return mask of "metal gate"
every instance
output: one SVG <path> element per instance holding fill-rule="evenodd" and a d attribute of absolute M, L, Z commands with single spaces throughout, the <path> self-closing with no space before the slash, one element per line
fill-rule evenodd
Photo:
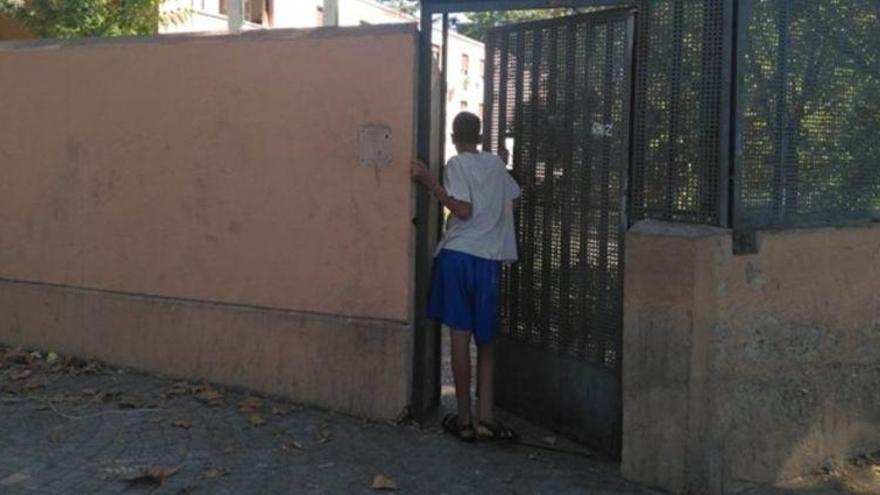
<path fill-rule="evenodd" d="M 621 406 L 620 374 L 622 317 L 623 237 L 627 226 L 626 203 L 630 155 L 630 119 L 635 17 L 633 11 L 620 9 L 498 28 L 491 33 L 487 43 L 484 148 L 496 151 L 503 147 L 511 151 L 513 173 L 524 191 L 516 217 L 520 262 L 505 269 L 502 285 L 502 334 L 497 355 L 496 388 L 500 406 L 613 453 L 619 451 Z"/>

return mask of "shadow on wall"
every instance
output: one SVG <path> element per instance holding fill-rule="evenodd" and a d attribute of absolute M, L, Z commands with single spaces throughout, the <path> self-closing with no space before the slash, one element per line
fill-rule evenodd
<path fill-rule="evenodd" d="M 880 449 L 880 352 L 880 226 L 776 232 L 764 234 L 758 255 L 733 256 L 730 232 L 707 227 L 646 223 L 636 225 L 627 236 L 624 353 L 640 359 L 624 359 L 624 452 L 622 470 L 630 479 L 678 493 L 713 494 L 766 493 L 755 488 L 774 484 L 786 487 L 821 468 L 846 465 L 847 459 Z"/>
<path fill-rule="evenodd" d="M 715 409 L 722 437 L 718 439 L 729 461 L 727 478 L 733 486 L 766 480 L 787 481 L 848 457 L 875 451 L 880 447 L 880 402 L 873 391 L 880 390 L 880 317 L 876 313 L 878 306 L 877 278 L 880 261 L 876 247 L 879 229 L 826 230 L 798 235 L 776 235 L 759 256 L 749 257 L 724 256 L 723 263 L 731 277 L 718 280 L 720 324 L 715 327 L 712 344 Z"/>

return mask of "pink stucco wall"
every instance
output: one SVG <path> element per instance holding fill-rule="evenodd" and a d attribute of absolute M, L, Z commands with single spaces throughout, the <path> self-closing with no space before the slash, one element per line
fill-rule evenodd
<path fill-rule="evenodd" d="M 412 373 L 413 198 L 408 166 L 414 148 L 415 29 L 409 26 L 248 33 L 240 36 L 180 36 L 57 44 L 46 42 L 0 45 L 0 246 L 0 342 L 92 358 L 174 376 L 240 386 L 354 414 L 388 419 L 396 417 L 410 402 Z M 366 125 L 386 125 L 391 131 L 391 164 L 380 169 L 360 164 L 358 141 L 360 128 Z"/>
<path fill-rule="evenodd" d="M 255 33 L 241 36 L 178 37 L 55 45 L 48 43 L 0 48 L 0 107 L 4 116 L 0 135 L 0 278 L 122 292 L 403 322 L 410 321 L 412 207 L 408 163 L 413 154 L 415 31 L 411 26 Z M 381 170 L 360 165 L 357 154 L 358 130 L 364 124 L 386 124 L 393 132 L 393 164 Z"/>

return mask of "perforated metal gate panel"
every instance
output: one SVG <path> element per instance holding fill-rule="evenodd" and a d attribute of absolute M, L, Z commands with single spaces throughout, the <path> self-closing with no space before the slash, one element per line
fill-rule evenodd
<path fill-rule="evenodd" d="M 630 11 L 617 11 L 514 26 L 494 31 L 489 41 L 488 84 L 489 145 L 496 150 L 503 145 L 512 151 L 513 173 L 524 191 L 516 217 L 521 261 L 505 270 L 503 281 L 503 333 L 516 340 L 614 369 L 619 366 L 622 299 L 622 246 L 625 227 L 625 187 L 628 172 L 633 24 Z"/>
<path fill-rule="evenodd" d="M 740 227 L 787 226 L 870 218 L 880 212 L 880 3 L 876 0 L 740 0 L 741 47 L 738 124 L 739 134 L 737 170 L 736 225 Z"/>
<path fill-rule="evenodd" d="M 632 176 L 632 219 L 653 219 L 715 225 L 723 224 L 727 184 L 722 180 L 723 152 L 727 127 L 724 123 L 723 108 L 727 103 L 722 68 L 731 58 L 725 55 L 725 14 L 730 15 L 730 9 L 725 10 L 725 0 L 652 0 L 639 2 L 639 23 Z"/>

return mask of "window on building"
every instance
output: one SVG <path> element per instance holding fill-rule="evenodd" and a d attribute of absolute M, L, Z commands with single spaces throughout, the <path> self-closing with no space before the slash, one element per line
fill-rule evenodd
<path fill-rule="evenodd" d="M 264 9 L 268 10 L 269 0 L 242 0 L 242 8 L 243 20 L 260 24 L 263 19 Z M 230 0 L 220 0 L 219 5 L 220 14 L 229 15 Z"/>
<path fill-rule="evenodd" d="M 463 54 L 461 59 L 462 73 L 463 76 L 468 76 L 469 74 L 469 55 L 465 54 Z"/>
<path fill-rule="evenodd" d="M 460 102 L 460 109 L 462 110 L 466 110 L 468 107 L 468 102 L 464 100 Z"/>

